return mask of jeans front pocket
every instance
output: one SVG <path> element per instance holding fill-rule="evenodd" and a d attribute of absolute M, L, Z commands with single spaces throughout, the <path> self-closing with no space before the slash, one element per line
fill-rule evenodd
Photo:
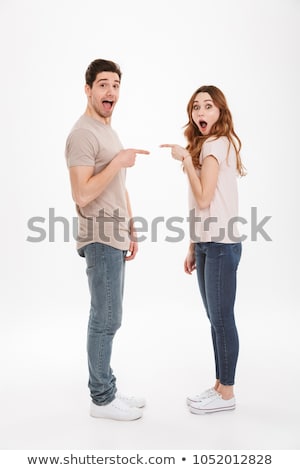
<path fill-rule="evenodd" d="M 235 259 L 235 260 L 237 264 L 238 265 L 240 261 L 242 252 L 242 245 L 241 243 L 237 243 L 233 245 L 232 246 L 232 251 L 234 255 Z"/>
<path fill-rule="evenodd" d="M 222 243 L 212 242 L 208 242 L 207 245 L 207 257 L 213 259 L 219 258 L 219 257 L 223 256 L 224 253 L 226 249 L 226 244 Z"/>
<path fill-rule="evenodd" d="M 86 260 L 87 268 L 89 269 L 94 267 L 96 263 L 96 247 L 95 243 L 92 243 L 84 247 L 84 253 Z"/>

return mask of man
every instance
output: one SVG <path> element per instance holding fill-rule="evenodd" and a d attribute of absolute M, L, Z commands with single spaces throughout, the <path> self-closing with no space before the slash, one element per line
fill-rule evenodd
<path fill-rule="evenodd" d="M 141 408 L 146 404 L 143 399 L 123 396 L 117 393 L 116 379 L 110 366 L 113 338 L 121 323 L 125 262 L 135 258 L 138 248 L 134 239 L 133 226 L 129 224 L 132 217 L 129 198 L 125 185 L 126 168 L 131 167 L 135 164 L 136 154 L 149 154 L 144 150 L 130 149 L 124 150 L 117 135 L 111 126 L 111 117 L 119 96 L 121 73 L 118 65 L 110 61 L 98 59 L 90 63 L 85 76 L 86 80 L 85 91 L 87 98 L 87 107 L 85 112 L 75 124 L 67 138 L 66 147 L 66 158 L 69 171 L 73 198 L 75 202 L 79 220 L 79 229 L 77 247 L 79 254 L 86 259 L 88 280 L 91 298 L 90 314 L 88 328 L 88 343 L 89 387 L 92 400 L 90 413 L 92 417 L 120 420 L 135 420 L 142 416 Z"/>

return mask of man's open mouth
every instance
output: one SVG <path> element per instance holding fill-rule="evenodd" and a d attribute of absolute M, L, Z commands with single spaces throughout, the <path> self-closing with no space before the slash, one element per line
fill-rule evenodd
<path fill-rule="evenodd" d="M 113 106 L 114 102 L 110 100 L 103 100 L 102 103 L 105 109 L 107 110 L 111 110 L 112 106 Z"/>

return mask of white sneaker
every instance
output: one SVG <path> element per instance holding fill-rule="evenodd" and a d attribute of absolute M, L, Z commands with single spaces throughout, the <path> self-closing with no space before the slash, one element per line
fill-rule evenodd
<path fill-rule="evenodd" d="M 116 394 L 116 397 L 123 401 L 126 404 L 130 407 L 142 408 L 145 407 L 146 403 L 146 401 L 143 397 L 126 396 L 118 392 Z"/>
<path fill-rule="evenodd" d="M 196 403 L 201 402 L 203 399 L 208 398 L 217 394 L 217 392 L 214 387 L 213 387 L 206 390 L 200 394 L 198 395 L 188 396 L 186 400 L 188 405 L 192 405 Z"/>
<path fill-rule="evenodd" d="M 92 402 L 90 409 L 90 415 L 95 418 L 103 418 L 122 421 L 127 421 L 136 420 L 142 417 L 142 412 L 139 408 L 130 407 L 119 398 L 115 398 L 112 402 L 106 405 L 97 405 Z"/>
<path fill-rule="evenodd" d="M 235 397 L 228 400 L 223 399 L 219 393 L 215 393 L 215 394 L 209 397 L 205 398 L 200 402 L 189 405 L 189 409 L 191 413 L 196 414 L 200 414 L 211 413 L 221 411 L 225 411 L 234 410 L 236 406 Z"/>

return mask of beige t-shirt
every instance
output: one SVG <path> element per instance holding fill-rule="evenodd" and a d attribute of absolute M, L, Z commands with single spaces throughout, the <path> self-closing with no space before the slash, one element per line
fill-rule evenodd
<path fill-rule="evenodd" d="M 103 243 L 122 250 L 128 250 L 130 245 L 129 230 L 129 217 L 126 200 L 126 189 L 125 185 L 126 169 L 121 169 L 102 193 L 94 200 L 84 207 L 75 206 L 78 214 L 78 228 L 77 247 L 78 249 L 90 243 L 97 242 Z M 94 166 L 94 174 L 101 172 L 119 152 L 123 147 L 116 133 L 110 126 L 105 124 L 84 114 L 74 125 L 67 139 L 65 154 L 68 167 L 81 166 Z"/>
<path fill-rule="evenodd" d="M 204 159 L 210 155 L 214 156 L 217 160 L 219 164 L 219 171 L 216 189 L 212 200 L 209 207 L 205 209 L 200 209 L 195 199 L 190 184 L 189 187 L 189 210 L 190 238 L 192 242 L 207 242 L 230 243 L 235 243 L 240 241 L 237 227 L 238 207 L 237 173 L 236 164 L 236 153 L 233 146 L 226 137 L 221 137 L 214 140 L 212 138 L 207 140 L 203 145 L 199 159 L 201 165 Z M 199 176 L 201 171 L 199 170 Z"/>

